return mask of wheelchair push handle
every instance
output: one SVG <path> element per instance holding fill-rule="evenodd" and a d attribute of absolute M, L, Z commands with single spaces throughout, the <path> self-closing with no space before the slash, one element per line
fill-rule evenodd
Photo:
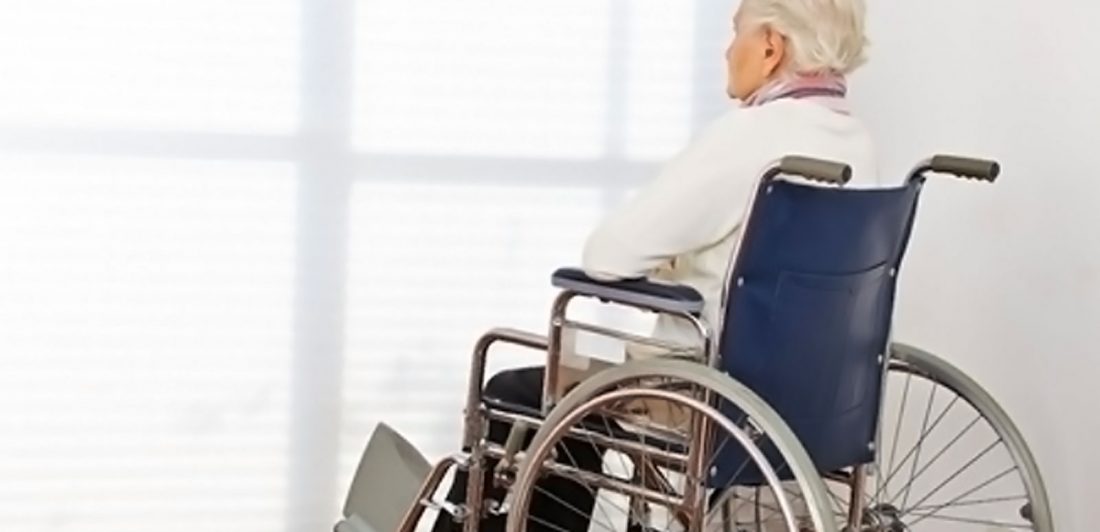
<path fill-rule="evenodd" d="M 780 174 L 793 175 L 820 182 L 839 185 L 845 185 L 852 177 L 852 170 L 849 165 L 832 161 L 801 156 L 788 156 L 783 158 L 771 173 L 770 177 Z"/>
<path fill-rule="evenodd" d="M 948 174 L 959 177 L 987 182 L 994 182 L 1000 174 L 1000 165 L 997 161 L 948 155 L 936 155 L 929 160 L 923 169 L 934 172 Z"/>

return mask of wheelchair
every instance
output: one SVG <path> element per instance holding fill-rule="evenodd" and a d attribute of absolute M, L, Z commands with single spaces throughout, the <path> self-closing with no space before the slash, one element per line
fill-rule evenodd
<path fill-rule="evenodd" d="M 496 328 L 478 340 L 472 358 L 461 451 L 431 466 L 406 440 L 383 424 L 376 429 L 354 479 L 336 532 L 410 532 L 420 529 L 426 510 L 439 511 L 467 532 L 476 532 L 486 518 L 506 519 L 507 531 L 564 530 L 533 510 L 537 505 L 584 514 L 587 529 L 633 531 L 944 532 L 1018 530 L 1053 532 L 1053 518 L 1040 472 L 1025 440 L 1005 412 L 980 385 L 945 360 L 913 346 L 891 342 L 890 332 L 898 274 L 914 222 L 919 196 L 928 175 L 937 173 L 993 183 L 1000 171 L 997 162 L 938 155 L 916 165 L 903 185 L 886 189 L 845 189 L 852 170 L 845 164 L 789 156 L 769 169 L 759 181 L 728 277 L 721 322 L 711 330 L 701 317 L 703 298 L 691 288 L 644 280 L 602 282 L 574 268 L 555 271 L 553 282 L 560 292 L 553 305 L 548 336 Z M 541 409 L 510 405 L 483 394 L 486 360 L 492 345 L 517 345 L 546 355 Z M 569 303 L 582 298 L 673 316 L 694 325 L 700 341 L 682 346 L 570 318 Z M 567 388 L 561 364 L 564 334 L 571 329 L 661 348 L 668 356 L 629 361 L 597 371 Z M 590 507 L 574 508 L 545 489 L 554 479 L 591 494 Z M 465 500 L 447 502 L 438 492 L 444 476 L 455 470 L 467 472 Z M 581 468 L 569 456 L 581 444 L 602 455 L 602 467 Z M 508 426 L 504 442 L 485 437 L 491 422 Z M 485 474 L 497 496 L 486 492 Z"/>

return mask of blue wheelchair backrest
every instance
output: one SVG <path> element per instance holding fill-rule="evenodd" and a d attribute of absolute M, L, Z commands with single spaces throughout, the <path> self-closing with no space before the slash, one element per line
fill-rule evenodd
<path fill-rule="evenodd" d="M 821 471 L 831 471 L 873 461 L 883 373 L 894 305 L 897 274 L 911 230 L 922 181 L 914 178 L 901 187 L 878 189 L 850 189 L 806 185 L 765 177 L 757 190 L 731 274 L 718 348 L 723 370 L 755 391 L 789 424 Z M 741 461 L 732 456 L 718 457 L 727 481 Z M 747 476 L 741 483 L 755 483 Z"/>

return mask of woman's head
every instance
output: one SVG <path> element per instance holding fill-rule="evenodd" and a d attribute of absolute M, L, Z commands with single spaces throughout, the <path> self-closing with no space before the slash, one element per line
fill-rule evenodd
<path fill-rule="evenodd" d="M 726 53 L 728 69 L 728 93 L 732 98 L 745 99 L 770 80 L 785 73 L 813 74 L 849 74 L 862 64 L 867 41 L 864 32 L 865 0 L 743 0 L 734 18 L 735 36 Z"/>

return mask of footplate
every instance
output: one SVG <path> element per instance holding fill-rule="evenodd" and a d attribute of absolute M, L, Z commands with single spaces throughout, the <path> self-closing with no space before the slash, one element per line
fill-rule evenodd
<path fill-rule="evenodd" d="M 421 487 L 431 470 L 431 465 L 416 448 L 388 425 L 379 424 L 372 435 L 361 459 L 343 509 L 344 520 L 336 525 L 335 532 L 388 532 L 397 530 L 408 508 L 415 502 Z"/>

